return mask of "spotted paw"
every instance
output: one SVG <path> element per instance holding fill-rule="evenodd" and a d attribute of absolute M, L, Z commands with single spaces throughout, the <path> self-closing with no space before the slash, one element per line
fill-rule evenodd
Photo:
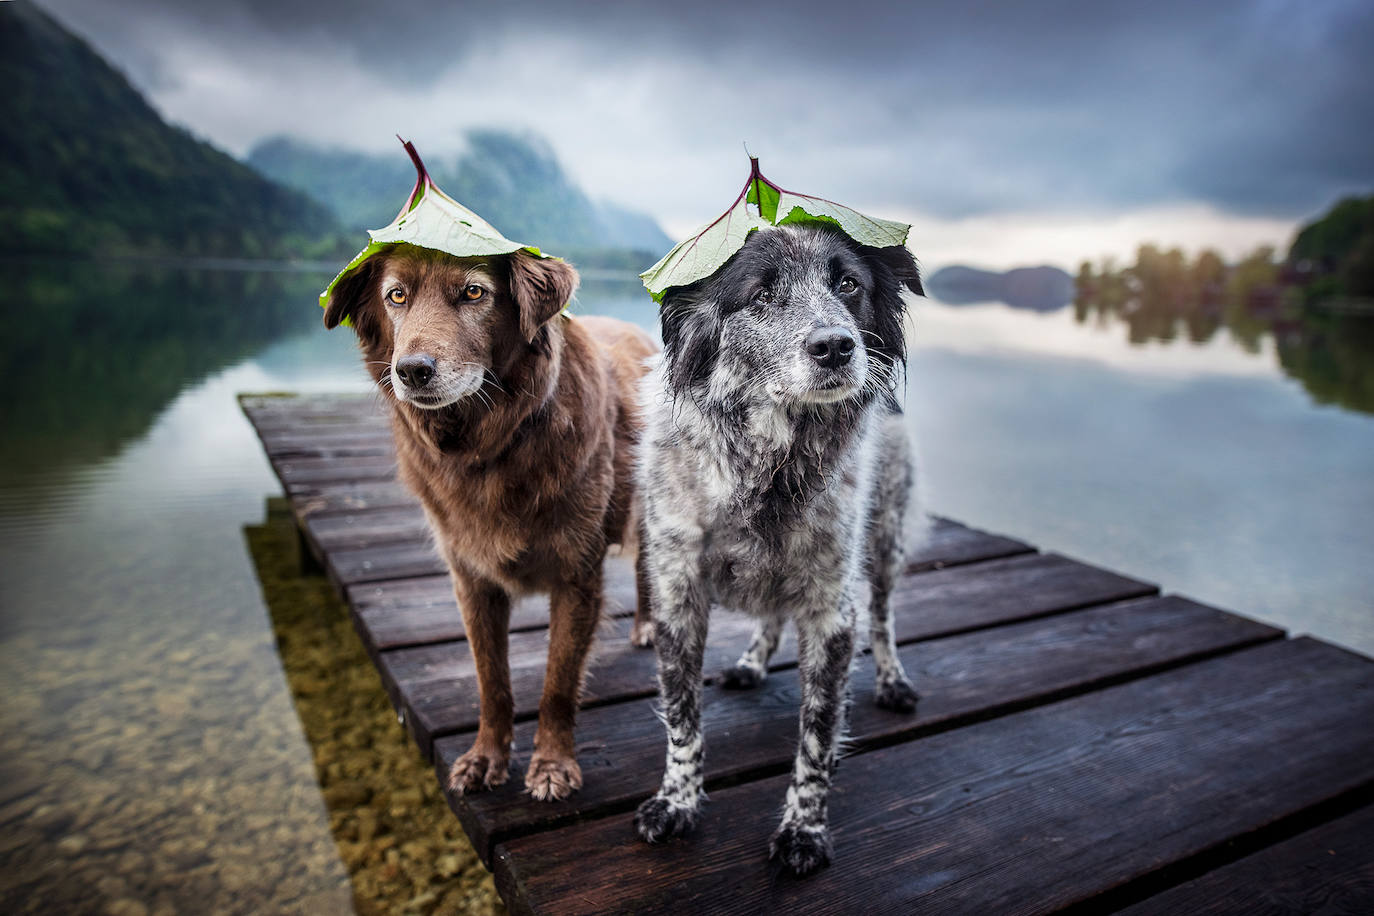
<path fill-rule="evenodd" d="M 903 679 L 879 684 L 875 696 L 875 704 L 882 708 L 898 712 L 909 713 L 915 710 L 919 696 L 908 680 Z"/>
<path fill-rule="evenodd" d="M 573 792 L 582 787 L 582 776 L 580 768 L 575 759 L 566 758 L 541 757 L 536 754 L 532 760 L 525 776 L 526 787 L 533 798 L 542 801 L 558 801 L 566 798 Z"/>
<path fill-rule="evenodd" d="M 725 689 L 740 690 L 753 689 L 762 684 L 766 676 L 763 670 L 742 664 L 738 664 L 730 668 L 723 670 L 721 678 L 721 684 Z"/>
<path fill-rule="evenodd" d="M 827 828 L 803 827 L 795 825 L 784 825 L 779 827 L 770 841 L 770 859 L 780 864 L 797 877 L 802 877 L 829 865 L 833 850 Z"/>
<path fill-rule="evenodd" d="M 459 795 L 491 788 L 504 784 L 508 778 L 508 755 L 475 746 L 470 749 L 455 762 L 449 772 L 448 783 L 449 789 Z"/>
<path fill-rule="evenodd" d="M 655 633 L 653 620 L 634 620 L 630 641 L 633 646 L 640 648 L 649 648 L 653 646 Z"/>
<path fill-rule="evenodd" d="M 642 803 L 639 807 L 635 819 L 635 826 L 641 838 L 650 844 L 658 843 L 673 837 L 686 834 L 695 827 L 698 815 L 698 809 L 680 806 L 661 796 L 656 795 Z"/>

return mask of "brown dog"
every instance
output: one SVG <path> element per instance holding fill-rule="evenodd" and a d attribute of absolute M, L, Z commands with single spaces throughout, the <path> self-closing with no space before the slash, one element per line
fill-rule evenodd
<path fill-rule="evenodd" d="M 419 496 L 449 568 L 478 674 L 481 710 L 477 739 L 450 771 L 450 786 L 460 793 L 505 783 L 514 723 L 506 640 L 512 596 L 536 590 L 550 593 L 550 644 L 534 750 L 524 781 L 535 798 L 560 799 L 582 786 L 572 730 L 588 651 L 601 614 L 603 561 L 609 544 L 637 545 L 633 464 L 640 423 L 636 390 L 646 359 L 658 349 L 642 330 L 614 319 L 560 315 L 578 283 L 577 273 L 569 264 L 524 253 L 463 259 L 410 246 L 400 246 L 376 254 L 334 288 L 324 320 L 330 329 L 351 316 L 370 372 L 389 397 L 401 479 Z M 642 573 L 633 640 L 647 646 L 652 636 Z"/>

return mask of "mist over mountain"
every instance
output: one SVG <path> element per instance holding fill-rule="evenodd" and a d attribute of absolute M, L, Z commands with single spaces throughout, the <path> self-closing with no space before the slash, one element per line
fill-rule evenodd
<path fill-rule="evenodd" d="M 136 253 L 268 257 L 307 252 L 337 228 L 329 211 L 302 194 L 272 182 L 220 150 L 163 121 L 128 81 L 85 43 L 26 0 L 0 3 L 0 160 L 0 221 L 7 227 L 0 249 L 37 253 Z"/>
<path fill-rule="evenodd" d="M 673 243 L 650 216 L 590 198 L 566 175 L 549 145 L 534 136 L 492 129 L 466 131 L 463 151 L 445 156 L 419 150 L 429 171 L 444 191 L 483 217 L 509 238 L 535 245 L 560 256 L 571 252 L 634 250 L 651 255 L 641 268 L 656 260 Z M 415 170 L 398 143 L 394 155 L 378 155 L 321 147 L 280 135 L 261 142 L 250 152 L 247 161 L 265 175 L 301 191 L 330 208 L 342 224 L 360 232 L 391 223 L 415 181 Z"/>
<path fill-rule="evenodd" d="M 931 296 L 949 305 L 964 305 L 989 302 L 1003 302 L 1013 307 L 1038 311 L 1053 311 L 1070 304 L 1075 296 L 1075 283 L 1071 275 L 1058 268 L 1050 266 L 1019 268 L 1000 273 L 959 265 L 945 267 L 924 279 L 925 288 Z"/>

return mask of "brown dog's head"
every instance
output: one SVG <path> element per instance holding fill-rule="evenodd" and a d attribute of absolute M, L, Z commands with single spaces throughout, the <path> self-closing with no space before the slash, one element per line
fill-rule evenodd
<path fill-rule="evenodd" d="M 489 374 L 499 379 L 535 342 L 543 325 L 558 314 L 574 293 L 578 280 L 576 271 L 562 260 L 538 258 L 521 250 L 509 255 L 462 258 L 406 244 L 376 253 L 336 286 L 326 306 L 325 325 L 331 329 L 350 316 L 360 337 L 371 374 L 385 388 L 389 379 L 396 399 L 427 410 L 445 407 L 477 392 Z"/>

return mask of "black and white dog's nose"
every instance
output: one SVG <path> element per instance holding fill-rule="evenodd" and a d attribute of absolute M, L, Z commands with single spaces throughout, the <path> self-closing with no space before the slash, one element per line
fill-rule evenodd
<path fill-rule="evenodd" d="M 395 365 L 395 371 L 405 385 L 410 388 L 423 388 L 435 374 L 437 366 L 435 359 L 427 354 L 415 354 L 398 359 Z"/>
<path fill-rule="evenodd" d="M 819 328 L 810 333 L 805 342 L 805 349 L 814 361 L 822 367 L 832 369 L 841 367 L 848 363 L 855 347 L 855 339 L 849 331 L 841 327 L 832 326 Z"/>

